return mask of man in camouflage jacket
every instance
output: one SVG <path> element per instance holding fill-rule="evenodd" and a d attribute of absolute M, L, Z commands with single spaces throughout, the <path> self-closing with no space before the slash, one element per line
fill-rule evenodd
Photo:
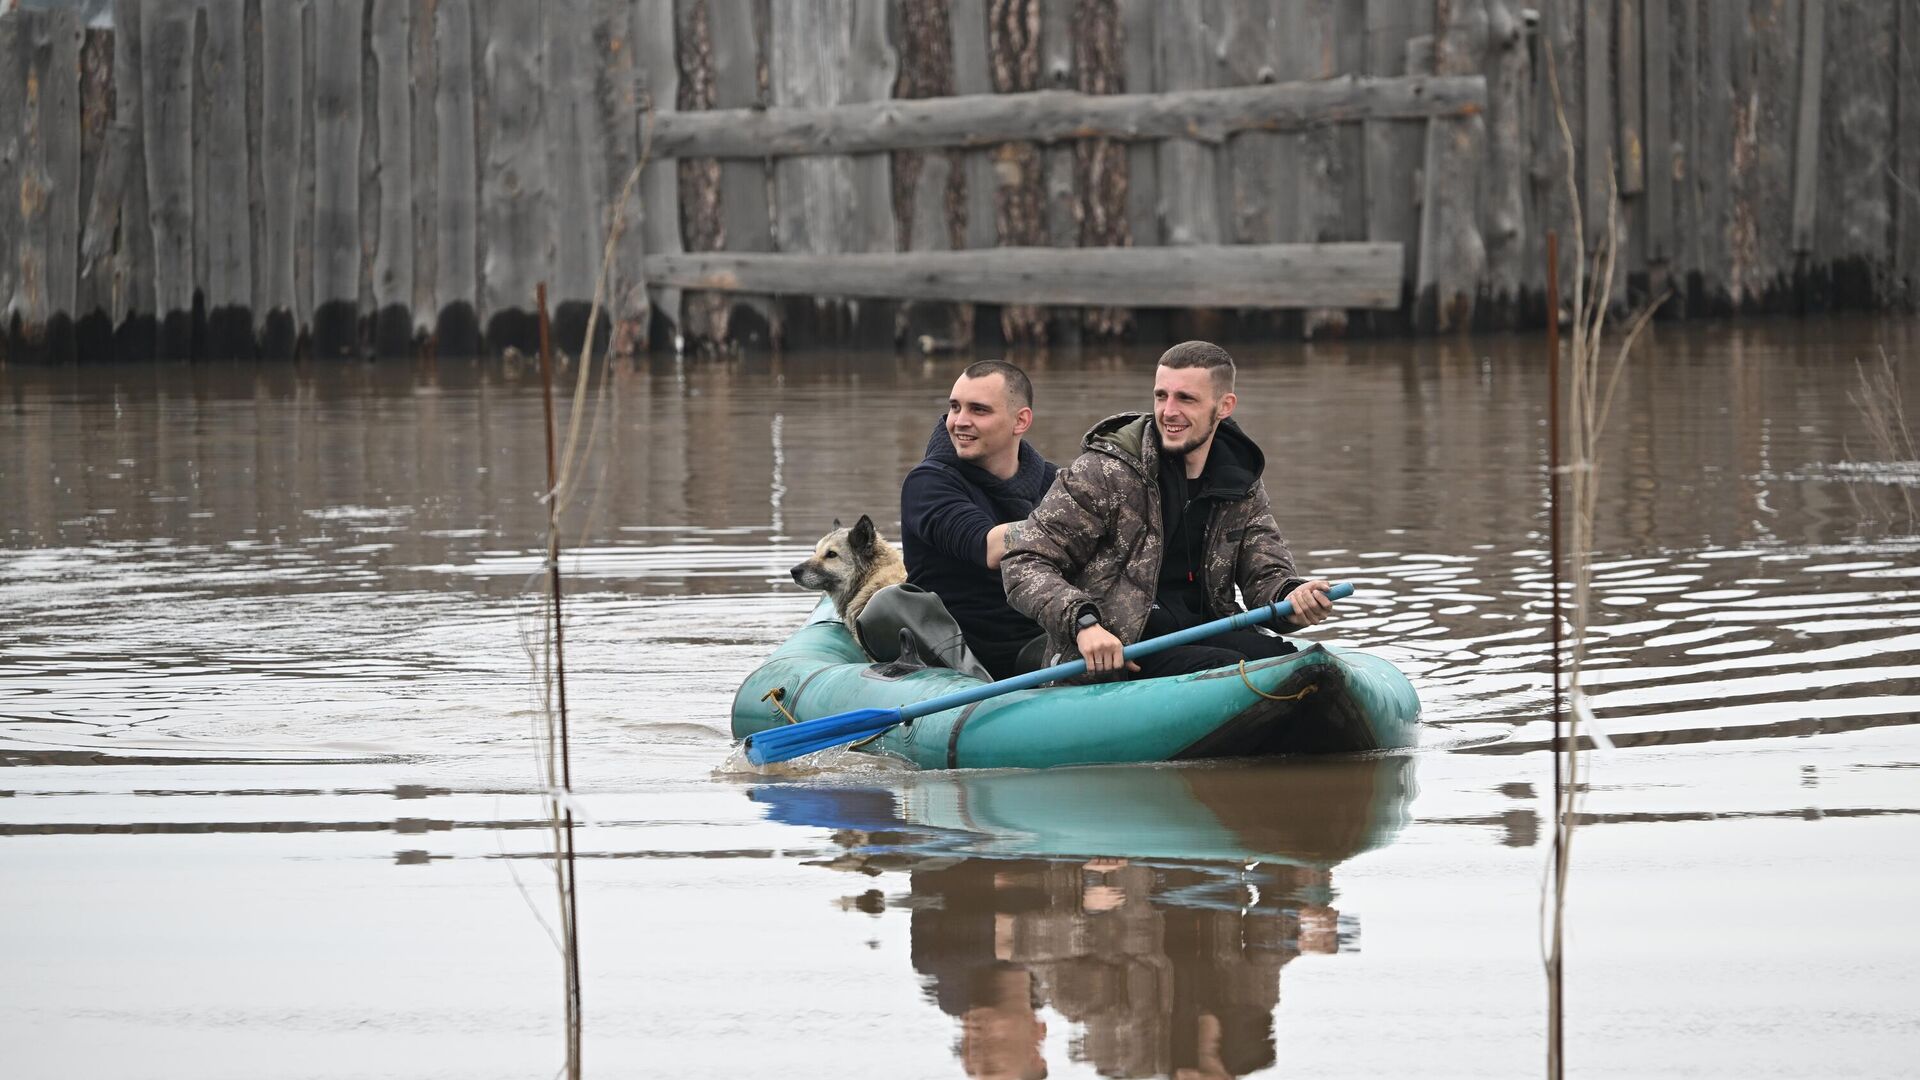
<path fill-rule="evenodd" d="M 1087 658 L 1091 679 L 1137 672 L 1150 676 L 1195 671 L 1293 651 L 1284 639 L 1252 630 L 1232 632 L 1163 651 L 1138 663 L 1125 662 L 1123 646 L 1238 612 L 1235 587 L 1250 605 L 1261 606 L 1285 597 L 1295 604 L 1294 625 L 1316 624 L 1330 612 L 1329 582 L 1299 578 L 1260 477 L 1265 455 L 1229 418 L 1236 403 L 1232 358 L 1219 346 L 1197 341 L 1174 346 L 1163 355 L 1156 373 L 1154 413 L 1122 413 L 1098 423 L 1084 438 L 1085 452 L 1067 466 L 1031 517 L 1013 529 L 1001 568 L 1010 606 L 1038 622 L 1048 635 L 1049 658 Z"/>

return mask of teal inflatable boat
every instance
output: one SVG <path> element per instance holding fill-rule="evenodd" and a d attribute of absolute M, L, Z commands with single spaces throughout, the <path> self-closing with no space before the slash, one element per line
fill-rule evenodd
<path fill-rule="evenodd" d="M 1420 701 L 1408 679 L 1390 662 L 1362 651 L 1306 643 L 1295 654 L 1189 675 L 1106 684 L 1059 686 L 1017 691 L 899 725 L 857 746 L 863 752 L 895 758 L 925 769 L 1042 767 L 1363 752 L 1407 748 L 1416 744 Z M 748 677 L 735 696 L 731 732 L 737 740 L 789 722 L 811 720 L 865 708 L 897 708 L 981 684 L 956 670 L 869 662 L 825 599 L 804 624 Z"/>

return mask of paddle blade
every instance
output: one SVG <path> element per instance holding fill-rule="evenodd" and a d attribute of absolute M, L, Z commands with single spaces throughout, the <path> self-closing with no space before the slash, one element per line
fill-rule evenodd
<path fill-rule="evenodd" d="M 877 734 L 904 721 L 899 709 L 873 708 L 854 711 L 766 730 L 748 737 L 745 744 L 748 760 L 757 766 L 781 762 Z"/>

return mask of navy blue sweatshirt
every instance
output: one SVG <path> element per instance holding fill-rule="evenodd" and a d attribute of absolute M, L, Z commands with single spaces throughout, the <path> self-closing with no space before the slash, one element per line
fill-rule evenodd
<path fill-rule="evenodd" d="M 908 473 L 902 488 L 902 546 L 910 582 L 940 596 L 965 636 L 969 648 L 997 679 L 1010 673 L 1020 648 L 1043 631 L 1007 604 L 1000 572 L 985 565 L 987 533 L 996 525 L 1025 519 L 1052 485 L 1057 469 L 1023 440 L 1020 445 L 1018 472 L 1004 481 L 984 469 L 961 460 L 954 451 L 943 420 L 935 429 L 923 461 Z"/>

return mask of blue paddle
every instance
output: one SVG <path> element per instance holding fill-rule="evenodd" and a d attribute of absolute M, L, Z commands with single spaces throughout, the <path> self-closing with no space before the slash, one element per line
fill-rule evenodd
<path fill-rule="evenodd" d="M 871 736 L 913 719 L 1085 673 L 1086 661 L 1080 659 L 896 708 L 873 708 L 856 710 L 770 729 L 751 735 L 744 741 L 748 759 L 756 766 L 787 760 Z M 1123 649 L 1129 660 L 1224 633 L 1258 625 L 1292 614 L 1292 603 L 1283 601 L 1134 644 Z M 1350 582 L 1333 585 L 1326 595 L 1335 600 L 1350 596 L 1355 589 Z"/>

